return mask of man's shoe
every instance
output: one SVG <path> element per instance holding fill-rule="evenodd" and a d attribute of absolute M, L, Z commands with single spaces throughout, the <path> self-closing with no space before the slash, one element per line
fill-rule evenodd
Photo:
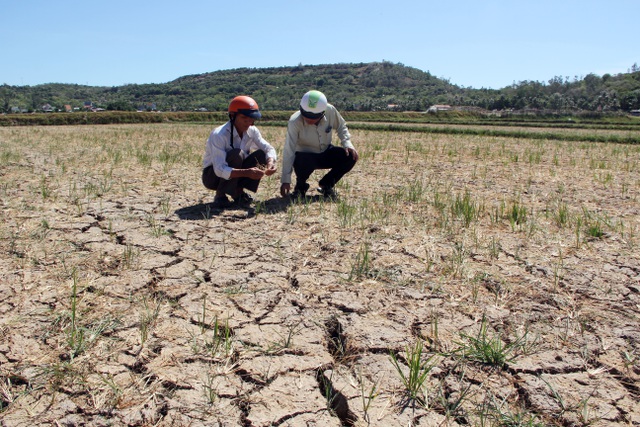
<path fill-rule="evenodd" d="M 290 193 L 290 198 L 293 200 L 303 199 L 306 197 L 306 193 L 309 188 L 309 183 L 305 183 L 301 186 L 296 185 L 293 192 Z"/>
<path fill-rule="evenodd" d="M 304 199 L 306 197 L 306 193 L 300 190 L 296 189 L 294 191 L 289 194 L 290 198 L 290 199 L 295 201 L 300 199 Z"/>
<path fill-rule="evenodd" d="M 220 195 L 222 196 L 218 196 L 214 197 L 213 206 L 215 208 L 223 209 L 232 206 L 232 202 L 228 199 L 226 195 Z"/>
<path fill-rule="evenodd" d="M 325 199 L 336 199 L 338 196 L 338 194 L 334 187 L 318 187 L 317 191 L 321 193 Z"/>
<path fill-rule="evenodd" d="M 244 192 L 241 192 L 239 196 L 237 196 L 234 200 L 237 204 L 246 205 L 247 205 L 251 204 L 254 200 L 254 198 L 250 195 L 243 191 Z"/>

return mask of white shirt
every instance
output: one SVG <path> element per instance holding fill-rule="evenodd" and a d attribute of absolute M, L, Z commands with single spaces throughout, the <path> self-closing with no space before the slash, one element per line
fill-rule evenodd
<path fill-rule="evenodd" d="M 228 180 L 233 169 L 226 163 L 226 155 L 233 148 L 237 148 L 241 149 L 246 158 L 250 153 L 259 149 L 263 150 L 268 158 L 277 159 L 277 154 L 273 146 L 266 141 L 255 126 L 250 126 L 241 138 L 233 125 L 229 122 L 214 129 L 207 140 L 203 160 L 203 168 L 213 165 L 214 172 L 218 177 Z M 230 145 L 230 132 L 233 127 L 233 147 Z"/>
<path fill-rule="evenodd" d="M 289 119 L 285 144 L 283 151 L 283 161 L 282 168 L 281 183 L 291 183 L 291 177 L 293 170 L 293 164 L 295 157 L 295 151 L 303 152 L 320 153 L 326 150 L 331 144 L 334 130 L 340 141 L 343 148 L 354 148 L 350 140 L 350 135 L 345 121 L 335 107 L 328 103 L 324 117 L 316 124 L 307 124 L 299 111 L 293 114 Z"/>

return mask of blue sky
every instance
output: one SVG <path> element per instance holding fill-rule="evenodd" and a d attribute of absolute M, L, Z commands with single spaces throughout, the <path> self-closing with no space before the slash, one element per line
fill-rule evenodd
<path fill-rule="evenodd" d="M 0 84 L 33 85 L 55 82 L 99 86 L 117 86 L 130 83 L 164 83 L 182 76 L 243 67 L 266 67 L 387 61 L 417 68 L 464 87 L 500 88 L 525 80 L 546 82 L 555 76 L 574 78 L 593 73 L 599 75 L 627 72 L 635 62 L 640 64 L 640 44 L 638 28 L 640 0 L 593 0 L 486 1 L 449 0 L 289 1 L 277 0 L 254 2 L 208 0 L 102 1 L 0 0 Z"/>

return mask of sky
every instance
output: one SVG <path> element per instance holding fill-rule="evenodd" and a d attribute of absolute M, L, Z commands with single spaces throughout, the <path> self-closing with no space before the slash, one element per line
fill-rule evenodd
<path fill-rule="evenodd" d="M 597 75 L 625 73 L 635 64 L 640 64 L 640 44 L 638 28 L 640 0 L 539 0 L 535 1 L 499 0 L 361 0 L 284 1 L 156 0 L 152 1 L 0 0 L 0 85 L 27 86 L 49 83 L 67 83 L 95 86 L 119 86 L 127 84 L 165 83 L 183 76 L 239 68 L 257 68 L 344 63 L 390 62 L 416 68 L 463 87 L 499 89 L 523 81 L 547 82 L 557 76 L 571 80 L 593 73 Z"/>

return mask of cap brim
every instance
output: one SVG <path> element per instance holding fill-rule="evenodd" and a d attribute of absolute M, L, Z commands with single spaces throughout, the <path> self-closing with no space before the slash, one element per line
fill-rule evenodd
<path fill-rule="evenodd" d="M 259 110 L 238 110 L 239 113 L 251 118 L 255 119 L 259 119 L 261 118 L 261 114 Z"/>
<path fill-rule="evenodd" d="M 309 119 L 318 119 L 324 116 L 324 112 L 316 113 L 309 112 L 304 110 L 305 109 L 300 108 L 301 115 Z"/>

